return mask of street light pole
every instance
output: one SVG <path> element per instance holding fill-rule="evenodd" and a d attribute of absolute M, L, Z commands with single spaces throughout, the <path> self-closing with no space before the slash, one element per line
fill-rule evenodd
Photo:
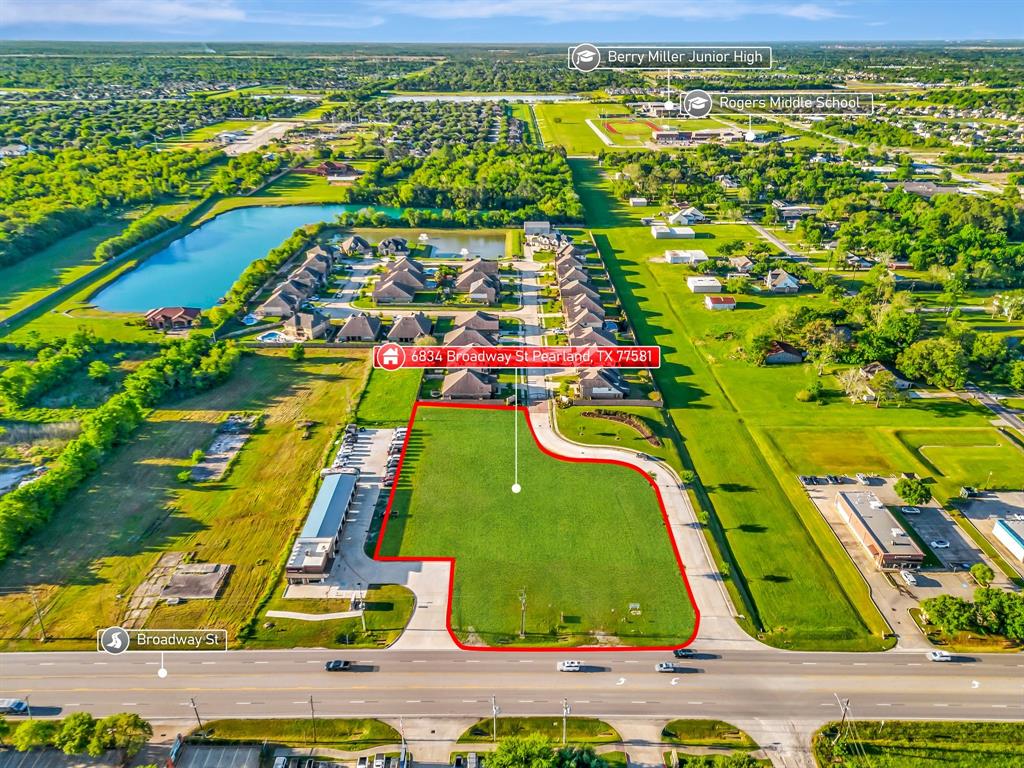
<path fill-rule="evenodd" d="M 193 696 L 190 700 L 200 731 L 203 729 L 203 724 L 199 714 L 197 706 Z"/>
<path fill-rule="evenodd" d="M 312 736 L 313 742 L 315 745 L 317 741 L 316 728 L 316 722 L 315 717 L 314 700 L 312 695 L 310 695 L 309 702 L 310 704 L 311 714 Z"/>
<path fill-rule="evenodd" d="M 519 592 L 519 599 L 521 603 L 521 624 L 519 636 L 523 639 L 525 636 L 525 626 L 526 616 L 527 598 L 525 586 Z"/>
<path fill-rule="evenodd" d="M 496 704 L 496 698 L 493 694 L 491 698 L 492 708 L 492 740 L 497 743 L 497 717 L 500 712 L 500 708 Z"/>
<path fill-rule="evenodd" d="M 567 698 L 563 698 L 562 707 L 563 718 L 562 741 L 563 746 L 565 746 L 567 741 L 567 718 L 571 712 L 571 708 L 568 702 Z"/>

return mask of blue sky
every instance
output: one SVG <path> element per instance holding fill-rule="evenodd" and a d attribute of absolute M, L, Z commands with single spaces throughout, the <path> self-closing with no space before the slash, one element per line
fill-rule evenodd
<path fill-rule="evenodd" d="M 721 42 L 738 41 L 1024 39 L 1024 0 L 371 0 L 0 0 L 0 39 L 214 41 L 395 42 Z"/>

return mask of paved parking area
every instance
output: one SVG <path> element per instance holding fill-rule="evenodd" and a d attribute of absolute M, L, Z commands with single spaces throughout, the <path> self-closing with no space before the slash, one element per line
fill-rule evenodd
<path fill-rule="evenodd" d="M 120 764 L 114 755 L 109 758 L 93 758 L 73 756 L 68 756 L 56 750 L 44 750 L 25 752 L 18 752 L 11 750 L 0 750 L 0 768 L 112 768 Z"/>
<path fill-rule="evenodd" d="M 964 513 L 982 533 L 1005 560 L 1021 574 L 1024 575 L 1024 565 L 1011 554 L 1002 543 L 994 537 L 993 528 L 996 520 L 1000 518 L 1016 519 L 1016 515 L 1024 515 L 1024 492 L 994 491 L 987 492 L 971 501 L 965 508 Z"/>
<path fill-rule="evenodd" d="M 190 745 L 185 747 L 177 763 L 176 768 L 260 768 L 259 747 L 243 746 L 196 746 Z"/>
<path fill-rule="evenodd" d="M 904 516 L 908 522 L 939 559 L 951 570 L 955 568 L 961 570 L 965 567 L 958 564 L 966 562 L 966 567 L 983 561 L 982 552 L 944 511 L 934 507 L 921 507 L 921 514 Z M 949 548 L 933 548 L 930 543 L 939 540 L 949 542 Z"/>

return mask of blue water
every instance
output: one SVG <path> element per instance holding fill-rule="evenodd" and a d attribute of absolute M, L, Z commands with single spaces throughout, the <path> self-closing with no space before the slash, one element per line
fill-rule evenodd
<path fill-rule="evenodd" d="M 359 210 L 366 205 L 324 204 L 242 208 L 228 211 L 205 223 L 146 260 L 97 294 L 91 301 L 100 309 L 112 312 L 143 313 L 160 306 L 188 306 L 206 309 L 213 307 L 248 265 L 282 243 L 300 226 L 331 220 L 342 212 Z M 396 217 L 401 211 L 382 207 L 375 209 Z"/>

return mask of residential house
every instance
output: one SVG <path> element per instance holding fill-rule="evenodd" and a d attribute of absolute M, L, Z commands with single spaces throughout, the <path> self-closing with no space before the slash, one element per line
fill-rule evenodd
<path fill-rule="evenodd" d="M 861 367 L 860 372 L 864 378 L 868 380 L 870 389 L 870 381 L 881 372 L 885 371 L 889 373 L 894 377 L 896 390 L 903 391 L 909 390 L 913 386 L 913 382 L 903 374 L 896 369 L 884 363 L 876 361 Z"/>
<path fill-rule="evenodd" d="M 500 280 L 496 277 L 492 276 L 487 276 L 476 279 L 463 290 L 458 292 L 464 293 L 469 300 L 489 304 L 495 304 L 499 301 L 501 288 Z"/>
<path fill-rule="evenodd" d="M 368 242 L 360 236 L 351 236 L 341 241 L 340 245 L 340 249 L 343 254 L 347 256 L 364 256 L 372 253 L 372 248 Z"/>
<path fill-rule="evenodd" d="M 784 270 L 779 269 L 777 270 L 771 270 L 765 277 L 765 285 L 772 294 L 794 294 L 799 292 L 800 286 L 798 279 Z"/>
<path fill-rule="evenodd" d="M 184 330 L 192 327 L 201 319 L 201 310 L 197 308 L 176 306 L 177 307 L 163 307 L 151 310 L 145 316 L 145 321 L 148 326 L 155 329 L 164 331 L 171 330 Z"/>
<path fill-rule="evenodd" d="M 500 322 L 498 316 L 482 311 L 476 311 L 470 314 L 456 319 L 455 323 L 455 327 L 460 328 L 466 328 L 479 331 L 486 333 L 498 333 Z"/>
<path fill-rule="evenodd" d="M 736 300 L 733 296 L 707 295 L 704 300 L 704 305 L 708 310 L 717 311 L 723 311 L 734 310 L 736 307 Z"/>
<path fill-rule="evenodd" d="M 599 293 L 585 282 L 578 280 L 573 280 L 558 286 L 563 302 L 566 298 L 573 299 L 579 296 L 585 296 L 595 301 L 599 300 Z"/>
<path fill-rule="evenodd" d="M 441 389 L 441 398 L 448 400 L 477 400 L 488 399 L 494 395 L 496 387 L 494 377 L 488 374 L 471 369 L 460 369 L 448 373 L 444 378 Z"/>
<path fill-rule="evenodd" d="M 748 256 L 739 256 L 729 258 L 730 268 L 734 271 L 741 274 L 749 274 L 754 268 L 755 264 Z"/>
<path fill-rule="evenodd" d="M 580 398 L 588 400 L 607 399 L 623 399 L 629 392 L 629 386 L 617 369 L 601 369 L 588 369 L 581 374 L 578 382 L 577 389 Z"/>
<path fill-rule="evenodd" d="M 675 212 L 667 217 L 667 222 L 672 225 L 687 225 L 704 222 L 708 219 L 700 210 L 693 206 L 687 206 Z"/>
<path fill-rule="evenodd" d="M 408 245 L 408 241 L 404 238 L 396 236 L 392 236 L 384 239 L 378 243 L 377 252 L 379 256 L 389 256 L 393 257 L 408 256 L 410 252 Z"/>
<path fill-rule="evenodd" d="M 266 301 L 254 310 L 252 314 L 257 318 L 276 317 L 288 317 L 300 308 L 305 300 L 305 296 L 291 291 L 278 289 Z"/>
<path fill-rule="evenodd" d="M 764 359 L 764 364 L 797 364 L 803 362 L 805 355 L 804 351 L 786 342 L 777 340 L 773 340 L 770 344 L 768 351 Z"/>
<path fill-rule="evenodd" d="M 490 260 L 486 260 L 478 257 L 467 261 L 462 266 L 461 271 L 465 272 L 470 271 L 478 271 L 493 275 L 498 275 L 499 271 L 499 265 L 496 261 Z"/>
<path fill-rule="evenodd" d="M 583 309 L 575 312 L 571 310 L 566 314 L 570 329 L 595 328 L 603 328 L 605 320 L 604 315 Z"/>
<path fill-rule="evenodd" d="M 402 281 L 400 276 L 389 275 L 378 280 L 374 286 L 371 296 L 376 304 L 406 304 L 414 302 L 416 287 Z"/>
<path fill-rule="evenodd" d="M 342 326 L 337 335 L 337 340 L 347 342 L 374 342 L 380 337 L 382 326 L 381 320 L 377 317 L 362 313 L 357 313 L 350 316 Z"/>
<path fill-rule="evenodd" d="M 617 346 L 618 343 L 613 336 L 601 329 L 587 327 L 573 330 L 568 334 L 570 345 L 575 346 Z"/>
<path fill-rule="evenodd" d="M 421 312 L 397 317 L 387 335 L 388 340 L 400 343 L 413 343 L 419 339 L 430 335 L 433 328 L 431 321 Z"/>
<path fill-rule="evenodd" d="M 553 230 L 549 221 L 525 221 L 523 225 L 524 236 L 548 234 Z"/>
<path fill-rule="evenodd" d="M 817 213 L 818 208 L 811 206 L 791 204 L 781 200 L 773 200 L 772 205 L 781 220 L 787 224 L 795 222 L 807 216 Z"/>
<path fill-rule="evenodd" d="M 452 330 L 445 334 L 443 342 L 445 346 L 466 347 L 472 346 L 491 347 L 495 346 L 495 342 L 490 335 L 478 330 L 463 327 L 459 327 Z"/>
<path fill-rule="evenodd" d="M 648 205 L 648 200 L 644 197 L 629 197 L 628 202 L 629 206 L 634 207 L 643 207 Z"/>
<path fill-rule="evenodd" d="M 604 306 L 597 300 L 588 296 L 580 295 L 564 302 L 563 307 L 568 314 L 584 311 L 595 313 L 604 318 L 605 314 Z"/>
<path fill-rule="evenodd" d="M 589 282 L 590 276 L 585 270 L 578 266 L 567 266 L 559 271 L 556 268 L 558 283 L 567 283 L 576 280 L 584 282 Z"/>
<path fill-rule="evenodd" d="M 940 185 L 930 181 L 885 181 L 883 183 L 887 190 L 891 190 L 899 188 L 908 193 L 917 195 L 923 198 L 928 199 L 940 194 L 956 194 L 959 190 L 958 186 L 944 185 Z"/>
<path fill-rule="evenodd" d="M 698 276 L 691 276 L 687 278 L 687 286 L 692 293 L 718 293 L 722 291 L 722 283 L 716 278 L 711 276 L 702 275 Z"/>
<path fill-rule="evenodd" d="M 310 340 L 322 338 L 329 334 L 331 327 L 330 318 L 315 308 L 311 311 L 299 311 L 284 321 L 283 328 L 286 334 L 297 340 Z"/>

